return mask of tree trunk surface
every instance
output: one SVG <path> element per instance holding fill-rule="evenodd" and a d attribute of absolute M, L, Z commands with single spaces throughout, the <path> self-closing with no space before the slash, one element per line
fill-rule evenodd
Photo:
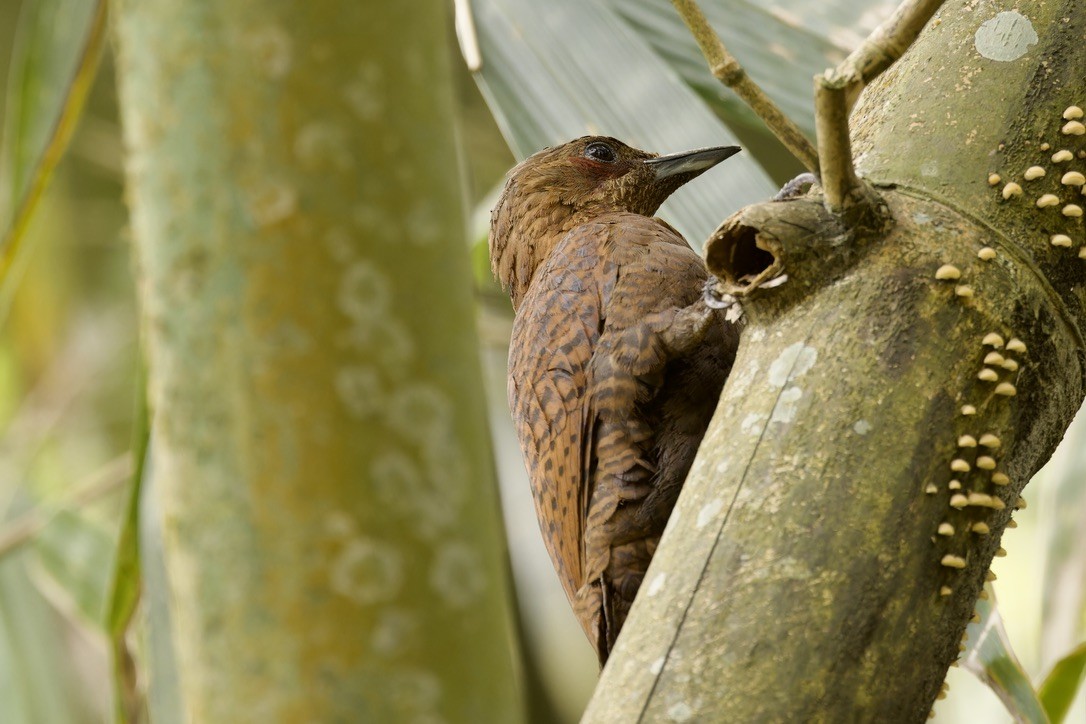
<path fill-rule="evenodd" d="M 749 322 L 735 367 L 652 566 L 583 721 L 923 721 L 938 693 L 1023 486 L 1051 453 L 1084 398 L 1082 220 L 1069 205 L 1086 206 L 1073 172 L 1086 172 L 1086 138 L 1063 115 L 1068 106 L 1086 106 L 1086 14 L 1079 0 L 1021 2 L 1014 13 L 989 0 L 950 0 L 903 58 L 866 91 L 852 120 L 858 170 L 882 197 L 881 225 L 848 227 L 813 198 L 748 207 L 724 223 L 707 245 L 708 266 L 739 289 Z M 1024 191 L 1004 200 L 1004 184 L 1013 181 Z M 782 272 L 789 278 L 780 286 L 757 286 Z M 764 275 L 743 290 L 742 274 Z M 1063 149 L 1072 159 L 1052 160 Z"/>
<path fill-rule="evenodd" d="M 503 548 L 485 419 L 454 133 L 445 6 L 436 0 L 383 3 L 298 3 L 270 0 L 118 0 L 115 14 L 132 220 L 151 380 L 156 485 L 161 494 L 166 557 L 183 699 L 192 721 L 517 721 L 523 718 L 515 684 Z"/>

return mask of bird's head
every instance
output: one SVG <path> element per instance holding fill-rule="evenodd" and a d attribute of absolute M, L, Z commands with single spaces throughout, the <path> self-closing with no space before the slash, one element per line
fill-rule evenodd
<path fill-rule="evenodd" d="M 545 149 L 528 158 L 512 170 L 492 215 L 489 240 L 492 269 L 504 287 L 510 289 L 515 306 L 526 290 L 536 269 L 568 230 L 603 213 L 622 211 L 651 216 L 668 197 L 681 186 L 740 150 L 737 146 L 716 147 L 662 156 L 639 150 L 610 137 L 586 136 L 559 146 Z"/>

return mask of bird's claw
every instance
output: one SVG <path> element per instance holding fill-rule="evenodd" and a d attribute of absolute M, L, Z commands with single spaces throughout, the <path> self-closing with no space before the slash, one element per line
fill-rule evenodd
<path fill-rule="evenodd" d="M 738 300 L 735 296 L 722 292 L 719 287 L 720 282 L 718 278 L 714 276 L 710 276 L 706 281 L 703 290 L 703 299 L 708 308 L 722 310 L 728 309 L 738 304 Z"/>
<path fill-rule="evenodd" d="M 766 289 L 771 289 L 782 285 L 787 282 L 789 278 L 787 274 L 783 274 L 783 273 L 761 284 L 759 288 Z"/>

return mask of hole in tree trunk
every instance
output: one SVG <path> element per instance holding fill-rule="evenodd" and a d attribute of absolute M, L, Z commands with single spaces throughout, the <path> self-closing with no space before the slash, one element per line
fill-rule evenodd
<path fill-rule="evenodd" d="M 746 287 L 760 274 L 774 264 L 774 256 L 757 245 L 757 230 L 749 226 L 737 225 L 719 238 L 716 244 L 712 246 L 710 256 L 707 260 L 710 269 L 725 281 Z"/>

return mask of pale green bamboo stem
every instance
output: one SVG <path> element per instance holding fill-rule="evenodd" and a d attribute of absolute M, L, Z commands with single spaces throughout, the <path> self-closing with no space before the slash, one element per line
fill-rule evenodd
<path fill-rule="evenodd" d="M 484 416 L 453 129 L 445 7 L 437 0 L 384 3 L 300 3 L 281 0 L 119 0 L 115 6 L 133 232 L 150 367 L 156 487 L 160 492 L 183 699 L 196 722 L 401 721 L 517 721 L 522 713 L 515 687 L 500 529 Z"/>

